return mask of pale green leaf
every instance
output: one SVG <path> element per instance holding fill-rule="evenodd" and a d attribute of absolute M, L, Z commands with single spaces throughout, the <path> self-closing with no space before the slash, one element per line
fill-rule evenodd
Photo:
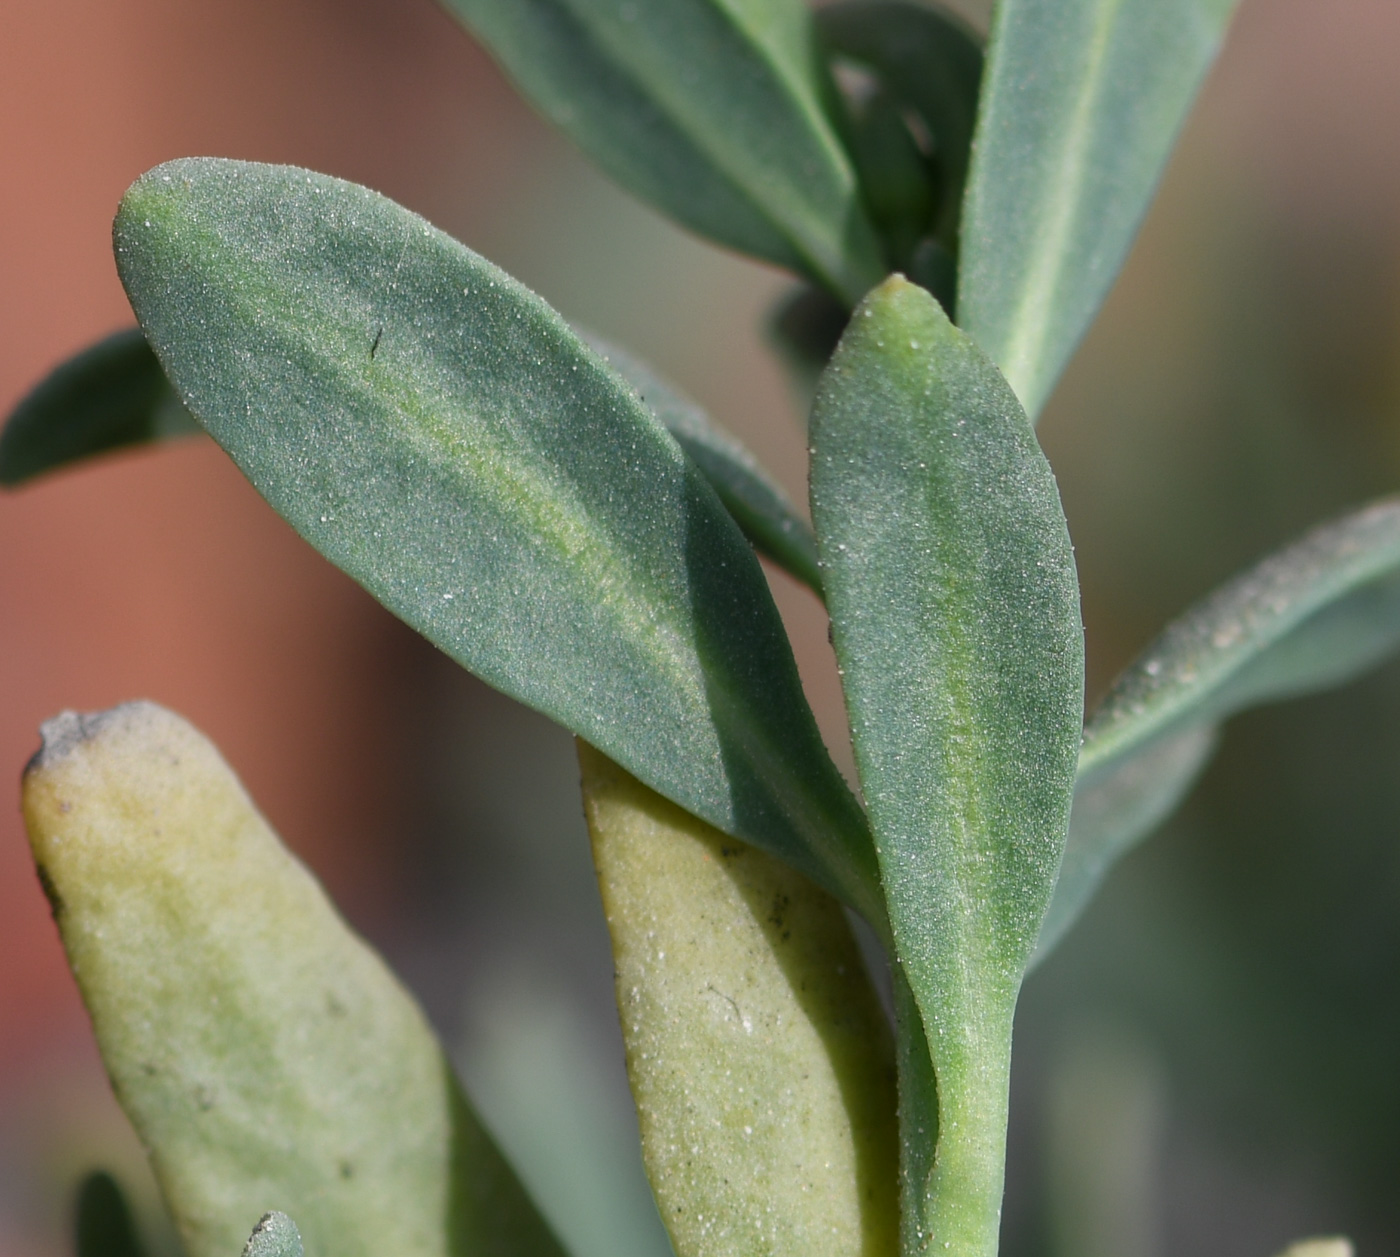
<path fill-rule="evenodd" d="M 585 806 L 614 953 L 619 1009 L 648 1176 L 678 1257 L 808 1257 L 818 1253 L 892 1257 L 897 1248 L 897 1172 L 894 1063 L 889 1030 L 841 905 L 791 868 L 715 830 L 676 808 L 584 744 L 579 744 Z"/>
<path fill-rule="evenodd" d="M 1126 256 L 1196 92 L 1220 46 L 1235 0 L 1000 0 L 994 16 L 962 228 L 957 312 L 959 324 L 1000 367 L 1032 418 L 1038 414 L 1112 284 Z"/>
<path fill-rule="evenodd" d="M 1035 957 L 1042 960 L 1082 911 L 1110 865 L 1161 822 L 1187 792 L 1215 745 L 1217 725 L 1232 714 L 1255 705 L 1330 688 L 1353 679 L 1400 648 L 1400 498 L 1388 498 L 1317 528 L 1233 579 L 1173 622 L 1116 682 L 1087 724 L 1064 863 Z"/>
<path fill-rule="evenodd" d="M 241 1250 L 252 1224 L 271 1207 L 296 1216 L 311 1257 L 558 1257 L 561 1251 L 472 1112 L 419 1009 L 374 953 L 345 926 L 314 879 L 279 843 L 212 745 L 179 717 L 140 702 L 88 717 L 69 712 L 44 725 L 44 744 L 24 773 L 23 808 L 36 863 L 114 1089 L 144 1144 L 188 1257 L 226 1257 Z"/>
<path fill-rule="evenodd" d="M 758 550 L 820 596 L 821 589 L 815 538 L 808 523 L 801 517 L 781 487 L 741 442 L 709 417 L 700 406 L 633 355 L 595 337 L 588 337 L 589 344 L 626 380 L 709 481 L 729 513 Z"/>
<path fill-rule="evenodd" d="M 15 406 L 0 435 L 0 484 L 14 486 L 42 474 L 95 455 L 157 440 L 200 432 L 199 426 L 181 405 L 139 329 L 130 329 L 107 337 L 57 367 Z"/>
<path fill-rule="evenodd" d="M 1354 1257 L 1354 1247 L 1351 1241 L 1344 1237 L 1320 1237 L 1300 1240 L 1289 1246 L 1279 1257 Z"/>
<path fill-rule="evenodd" d="M 928 1172 L 921 1229 L 905 1235 L 906 1252 L 948 1246 L 961 1257 L 995 1254 L 1002 1185 L 1011 1024 L 1016 996 L 1051 894 L 1065 841 L 1081 726 L 1083 652 L 1074 561 L 1054 479 L 1017 399 L 997 372 L 923 290 L 896 277 L 877 289 L 855 314 L 820 385 L 813 421 L 812 501 L 837 657 L 842 668 L 855 754 L 879 857 L 897 958 L 919 1004 L 936 1078 L 939 1144 Z"/>
<path fill-rule="evenodd" d="M 485 44 L 536 107 L 623 185 L 690 228 L 723 244 L 809 275 L 853 303 L 884 274 L 878 243 L 862 206 L 853 170 L 827 113 L 830 93 L 809 13 L 801 0 L 442 0 Z"/>
<path fill-rule="evenodd" d="M 200 159 L 160 166 L 130 189 L 114 226 L 119 270 L 143 328 L 183 400 L 281 515 L 389 608 L 485 681 L 559 721 L 689 811 L 786 859 L 878 920 L 877 876 L 862 813 L 826 752 L 802 690 L 783 628 L 755 555 L 704 478 L 628 387 L 535 295 L 413 214 L 364 188 L 296 169 Z"/>
<path fill-rule="evenodd" d="M 262 1217 L 254 1229 L 244 1249 L 243 1257 L 303 1257 L 303 1246 L 299 1231 L 293 1220 L 284 1213 L 273 1211 Z"/>

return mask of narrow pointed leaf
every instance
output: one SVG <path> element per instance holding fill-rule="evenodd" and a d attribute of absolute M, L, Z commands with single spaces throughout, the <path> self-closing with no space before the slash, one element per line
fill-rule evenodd
<path fill-rule="evenodd" d="M 480 38 L 536 107 L 624 186 L 697 232 L 728 246 L 807 274 L 853 303 L 884 274 L 876 238 L 864 212 L 852 168 L 827 114 L 829 92 L 809 12 L 802 0 L 677 0 L 618 3 L 614 0 L 444 0 L 444 4 Z"/>
<path fill-rule="evenodd" d="M 841 905 L 792 869 L 683 813 L 583 743 L 579 745 L 585 805 L 615 959 L 618 1003 L 647 1171 L 678 1257 L 808 1257 L 815 1252 L 890 1257 L 897 1251 L 896 1097 L 891 1036 Z"/>
<path fill-rule="evenodd" d="M 819 595 L 821 588 L 814 534 L 781 487 L 738 439 L 714 421 L 700 406 L 634 356 L 594 337 L 588 342 L 623 377 L 706 477 L 721 501 L 755 548 Z"/>
<path fill-rule="evenodd" d="M 907 1253 L 933 1246 L 963 1257 L 995 1254 L 1002 1184 L 1011 1022 L 1017 993 L 1050 897 L 1064 844 L 1081 726 L 1083 663 L 1075 568 L 1055 482 L 1023 411 L 1005 381 L 923 290 L 895 277 L 877 289 L 857 311 L 822 381 L 813 418 L 812 499 L 836 651 L 843 673 L 856 760 L 878 851 L 897 956 L 922 1014 L 937 1082 L 939 1144 L 927 1177 L 923 1230 L 903 1237 Z"/>
<path fill-rule="evenodd" d="M 243 1257 L 303 1257 L 303 1246 L 299 1231 L 293 1220 L 284 1213 L 273 1211 L 262 1217 L 254 1229 L 244 1249 Z"/>
<path fill-rule="evenodd" d="M 80 1188 L 77 1199 L 75 1225 L 75 1257 L 144 1257 L 145 1251 L 139 1239 L 132 1213 L 121 1188 L 110 1174 L 99 1171 L 87 1175 Z"/>
<path fill-rule="evenodd" d="M 818 27 L 831 51 L 867 66 L 899 105 L 916 112 L 932 140 L 931 156 L 939 174 L 939 214 L 928 225 L 950 249 L 956 249 L 963 189 L 966 180 L 983 64 L 982 50 L 976 37 L 953 16 L 914 0 L 845 0 L 817 11 Z"/>
<path fill-rule="evenodd" d="M 92 456 L 161 439 L 198 433 L 201 429 L 175 396 L 156 358 L 137 328 L 107 337 L 56 368 L 21 401 L 9 417 L 0 436 L 0 484 L 14 486 L 45 473 Z"/>
<path fill-rule="evenodd" d="M 561 722 L 651 786 L 716 826 L 768 848 L 878 919 L 877 881 L 862 814 L 822 744 L 761 568 L 713 490 L 635 395 L 538 297 L 416 216 L 364 188 L 296 169 L 200 159 L 160 166 L 129 190 L 114 227 L 119 269 L 144 330 L 183 400 L 278 512 L 318 549 L 402 618 L 487 682 Z"/>
<path fill-rule="evenodd" d="M 1114 281 L 1137 231 L 1190 105 L 1222 42 L 1235 0 L 1001 0 L 994 18 L 963 221 L 957 309 L 959 323 L 999 366 L 1033 419 L 1039 412 Z"/>
<path fill-rule="evenodd" d="M 1236 712 L 1261 703 L 1322 690 L 1351 680 L 1400 648 L 1400 498 L 1388 498 L 1315 529 L 1222 586 L 1168 627 L 1117 681 L 1087 724 L 1064 863 L 1035 957 L 1042 960 L 1079 916 L 1110 866 L 1168 815 L 1189 789 L 1214 748 L 1218 724 Z"/>
<path fill-rule="evenodd" d="M 344 925 L 311 875 L 281 846 L 213 747 L 186 722 L 154 705 L 138 702 L 93 717 L 67 713 L 44 726 L 44 745 L 24 773 L 23 807 L 35 860 L 115 1091 L 148 1152 L 188 1257 L 227 1257 L 242 1250 L 251 1224 L 271 1206 L 295 1214 L 311 1257 L 559 1257 L 559 1248 L 463 1097 L 422 1013 L 373 952 Z"/>

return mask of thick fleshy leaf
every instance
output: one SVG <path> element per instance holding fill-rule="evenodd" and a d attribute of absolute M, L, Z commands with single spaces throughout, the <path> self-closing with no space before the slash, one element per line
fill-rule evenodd
<path fill-rule="evenodd" d="M 710 482 L 720 499 L 755 548 L 819 595 L 821 591 L 815 536 L 783 490 L 745 446 L 717 423 L 696 403 L 633 355 L 591 335 L 587 341 L 624 378 Z"/>
<path fill-rule="evenodd" d="M 857 311 L 823 379 L 813 416 L 812 500 L 836 651 L 841 664 L 856 759 L 878 851 L 897 957 L 921 1011 L 937 1081 L 938 1147 L 927 1176 L 921 1229 L 905 1235 L 906 1252 L 949 1249 L 962 1257 L 995 1254 L 1002 1185 L 1011 1023 L 1016 996 L 1051 894 L 1065 841 L 1081 726 L 1083 653 L 1074 562 L 1054 478 L 1015 396 L 1000 375 L 923 290 L 896 277 L 878 288 Z"/>
<path fill-rule="evenodd" d="M 618 1002 L 647 1170 L 677 1257 L 806 1257 L 817 1252 L 892 1257 L 897 1247 L 897 1173 L 894 1064 L 889 1029 L 841 906 L 796 871 L 698 821 L 646 788 L 591 748 L 580 743 L 585 808 L 615 957 Z"/>
<path fill-rule="evenodd" d="M 183 720 L 151 704 L 137 702 L 91 717 L 67 712 L 44 726 L 44 743 L 23 777 L 23 808 L 36 863 L 115 1090 L 146 1148 L 188 1257 L 226 1257 L 241 1250 L 254 1223 L 273 1205 L 297 1217 L 310 1257 L 557 1257 L 562 1252 L 467 1104 L 421 1012 L 375 954 L 345 926 L 314 879 L 279 843 L 212 745 Z"/>
<path fill-rule="evenodd" d="M 273 1211 L 262 1217 L 254 1229 L 244 1249 L 243 1257 L 303 1257 L 303 1246 L 299 1231 L 292 1219 L 283 1213 Z"/>
<path fill-rule="evenodd" d="M 1225 584 L 1176 621 L 1123 673 L 1087 724 L 1064 863 L 1035 957 L 1042 960 L 1081 912 L 1111 864 L 1160 823 L 1187 792 L 1214 746 L 1218 724 L 1233 713 L 1258 704 L 1326 689 L 1352 679 L 1400 648 L 1400 498 L 1388 498 L 1317 528 Z"/>
<path fill-rule="evenodd" d="M 1235 0 L 1000 0 L 994 17 L 962 227 L 957 312 L 959 324 L 1000 367 L 1032 418 L 1037 415 L 1114 281 L 1140 224 L 1190 105 L 1221 44 Z"/>
<path fill-rule="evenodd" d="M 972 32 L 952 16 L 915 0 L 845 0 L 817 11 L 818 28 L 832 52 L 868 67 L 895 103 L 916 115 L 927 132 L 933 165 L 937 172 L 938 213 L 927 226 L 951 253 L 956 253 L 960 211 L 977 108 L 983 61 L 981 46 Z"/>
<path fill-rule="evenodd" d="M 884 274 L 876 237 L 862 206 L 853 170 L 828 116 L 831 88 L 819 55 L 810 14 L 802 0 L 677 0 L 618 3 L 614 0 L 442 0 L 482 40 L 535 106 L 623 185 L 690 228 L 725 245 L 809 275 L 853 303 Z"/>
<path fill-rule="evenodd" d="M 138 328 L 111 335 L 57 367 L 22 400 L 8 418 L 0 438 L 0 485 L 15 486 L 41 474 L 95 455 L 160 439 L 197 433 L 201 429 L 175 396 L 156 358 Z"/>
<path fill-rule="evenodd" d="M 862 814 L 820 741 L 778 615 L 753 552 L 702 475 L 625 384 L 535 295 L 413 214 L 364 188 L 292 168 L 199 159 L 159 167 L 130 189 L 114 226 L 119 269 L 143 328 L 183 400 L 280 514 L 389 608 L 487 682 L 552 717 L 688 810 L 781 856 L 878 919 L 877 877 Z"/>
<path fill-rule="evenodd" d="M 75 1257 L 144 1257 L 145 1250 L 139 1239 L 132 1213 L 123 1193 L 114 1178 L 106 1172 L 97 1171 L 87 1175 L 78 1192 L 75 1214 Z"/>

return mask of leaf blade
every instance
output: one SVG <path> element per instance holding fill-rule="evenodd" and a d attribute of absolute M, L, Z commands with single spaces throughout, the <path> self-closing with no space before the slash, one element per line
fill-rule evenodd
<path fill-rule="evenodd" d="M 957 307 L 959 323 L 1000 367 L 1032 418 L 1036 417 L 1110 287 L 1128 251 L 1192 101 L 1223 40 L 1234 0 L 1001 0 L 994 20 L 964 213 Z"/>
<path fill-rule="evenodd" d="M 838 660 L 842 668 L 856 758 L 880 860 L 897 956 L 918 1003 L 937 1080 L 939 1145 L 929 1173 L 921 1232 L 904 1235 L 905 1251 L 921 1251 L 933 1238 L 959 1252 L 995 1254 L 1002 1182 L 1011 1020 L 1019 985 L 1053 887 L 1068 822 L 1082 711 L 1083 657 L 1073 556 L 1053 477 L 1011 389 L 923 290 L 894 277 L 862 303 L 823 379 L 813 421 L 812 500 Z"/>
<path fill-rule="evenodd" d="M 560 1257 L 561 1250 L 469 1108 L 421 1012 L 372 951 L 346 928 L 310 874 L 280 845 L 215 749 L 187 723 L 152 704 L 130 704 L 91 717 L 68 712 L 44 726 L 44 745 L 25 771 L 22 802 L 35 860 L 117 1095 L 150 1153 L 156 1175 L 189 1257 L 223 1257 L 242 1248 L 251 1226 L 272 1204 L 296 1214 L 312 1257 L 393 1252 L 422 1257 Z"/>
<path fill-rule="evenodd" d="M 585 807 L 613 947 L 618 1004 L 648 1175 L 678 1257 L 735 1257 L 756 1252 L 791 1257 L 823 1251 L 892 1257 L 897 1245 L 895 1094 L 891 1036 L 841 906 L 793 870 L 682 813 L 583 743 L 579 744 Z"/>
<path fill-rule="evenodd" d="M 61 364 L 23 398 L 9 416 L 0 437 L 0 484 L 13 487 L 74 462 L 143 443 L 199 433 L 200 427 L 179 402 L 139 329 L 131 329 L 110 335 Z"/>
<path fill-rule="evenodd" d="M 182 398 L 264 496 L 308 541 L 411 625 L 488 683 L 552 717 L 696 815 L 774 852 L 877 919 L 876 875 L 862 813 L 828 756 L 804 697 L 782 625 L 755 556 L 703 477 L 618 377 L 535 295 L 419 218 L 364 188 L 294 169 L 195 158 L 156 169 L 128 191 L 115 228 L 119 270 L 146 333 Z"/>
<path fill-rule="evenodd" d="M 615 5 L 607 0 L 445 0 L 445 6 L 485 43 L 530 100 L 614 178 L 688 227 L 731 247 L 808 274 L 853 302 L 884 274 L 875 235 L 863 211 L 851 166 L 827 115 L 825 84 L 807 8 L 794 0 L 681 0 L 666 4 Z"/>

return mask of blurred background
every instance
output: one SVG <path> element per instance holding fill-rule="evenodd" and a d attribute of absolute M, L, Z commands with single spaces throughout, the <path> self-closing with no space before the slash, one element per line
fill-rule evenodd
<path fill-rule="evenodd" d="M 0 498 L 0 1010 L 0 1257 L 56 1257 L 71 1250 L 69 1207 L 77 1177 L 96 1164 L 114 1168 L 158 1225 L 139 1150 L 113 1104 L 26 852 L 14 785 L 45 717 L 143 696 L 175 708 L 215 739 L 280 832 L 417 992 L 452 1050 L 475 1099 L 579 1257 L 665 1257 L 639 1164 L 611 996 L 610 960 L 580 814 L 571 739 L 463 674 L 302 545 L 208 442 L 110 458 Z M 1016 1257 L 1267 1257 L 1297 1235 L 1348 1231 L 1365 1256 L 1400 1250 L 1400 665 L 1342 691 L 1239 718 L 1187 807 L 1120 867 L 1084 921 L 1025 988 L 1019 1025 L 1004 1251 Z M 300 164 L 368 184 L 407 204 L 512 272 L 571 317 L 652 360 L 738 432 L 802 501 L 804 438 L 791 391 L 758 330 L 785 279 L 693 241 L 611 187 L 521 105 L 482 53 L 427 0 L 9 0 L 0 49 L 0 411 L 64 356 L 131 320 L 110 260 L 109 221 L 125 185 L 158 161 L 198 153 Z M 1089 636 L 1091 701 L 1163 622 L 1232 571 L 1321 518 L 1400 484 L 1400 7 L 1388 0 L 1246 0 L 1128 267 L 1041 425 L 1076 540 Z M 773 576 L 818 716 L 836 746 L 845 726 L 820 612 L 808 594 Z"/>

